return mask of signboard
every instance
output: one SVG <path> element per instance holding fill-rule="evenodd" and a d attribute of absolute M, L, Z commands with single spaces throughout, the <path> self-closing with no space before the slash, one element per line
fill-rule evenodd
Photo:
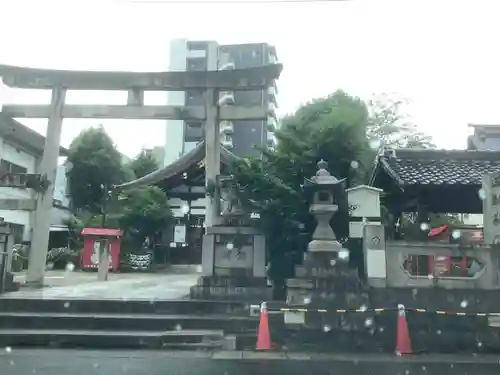
<path fill-rule="evenodd" d="M 185 243 L 186 241 L 186 226 L 184 225 L 175 225 L 174 230 L 174 242 L 177 243 Z"/>
<path fill-rule="evenodd" d="M 484 244 L 500 244 L 500 173 L 495 173 L 493 174 L 486 174 L 483 179 L 483 186 L 479 193 L 480 198 L 483 200 L 483 212 L 484 234 Z"/>

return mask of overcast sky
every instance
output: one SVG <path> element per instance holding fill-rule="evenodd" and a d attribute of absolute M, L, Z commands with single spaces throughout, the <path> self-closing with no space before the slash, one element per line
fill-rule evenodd
<path fill-rule="evenodd" d="M 168 47 L 170 39 L 179 38 L 214 40 L 224 43 L 268 42 L 275 45 L 284 69 L 279 85 L 280 113 L 291 112 L 302 103 L 341 88 L 351 94 L 367 98 L 374 93 L 396 93 L 409 99 L 412 103 L 408 110 L 420 129 L 432 135 L 440 148 L 464 148 L 468 123 L 500 124 L 500 54 L 498 46 L 500 31 L 500 2 L 480 0 L 362 0 L 322 2 L 258 4 L 180 4 L 117 0 L 3 0 L 0 4 L 0 63 L 45 68 L 92 70 L 162 71 L 168 69 Z M 164 144 L 164 121 L 84 120 L 65 120 L 62 141 L 65 147 L 84 127 L 103 123 L 121 151 L 130 156 L 137 154 L 141 148 Z M 68 104 L 125 104 L 127 94 L 79 93 L 69 92 Z M 49 94 L 3 89 L 0 103 L 48 103 Z M 40 132 L 45 132 L 46 120 L 22 120 Z M 146 96 L 146 104 L 165 104 L 167 95 Z"/>

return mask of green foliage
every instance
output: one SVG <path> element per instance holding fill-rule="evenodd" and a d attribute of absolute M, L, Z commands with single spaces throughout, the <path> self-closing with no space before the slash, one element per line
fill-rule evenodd
<path fill-rule="evenodd" d="M 404 108 L 408 103 L 406 100 L 385 94 L 381 94 L 373 97 L 369 102 L 369 106 L 370 116 L 367 131 L 368 140 L 381 146 L 387 146 L 397 148 L 405 147 L 406 148 L 433 148 L 435 147 L 430 136 L 426 135 L 418 130 L 415 124 L 411 122 L 405 113 Z"/>
<path fill-rule="evenodd" d="M 159 166 L 155 157 L 151 150 L 142 150 L 140 154 L 136 156 L 136 157 L 128 166 L 133 172 L 136 178 L 140 178 L 149 174 L 157 170 Z"/>
<path fill-rule="evenodd" d="M 126 231 L 126 234 L 131 240 L 135 246 L 140 246 L 146 237 L 153 237 L 160 231 L 165 228 L 168 222 L 172 218 L 172 214 L 166 195 L 163 190 L 155 186 L 145 186 L 127 191 L 121 194 L 118 198 L 119 213 L 117 217 L 120 227 Z"/>
<path fill-rule="evenodd" d="M 107 192 L 107 188 L 115 184 L 119 184 L 125 180 L 125 174 L 121 164 L 121 154 L 118 152 L 109 136 L 101 126 L 97 128 L 90 128 L 83 131 L 77 136 L 70 146 L 68 160 L 71 166 L 68 175 L 69 191 L 71 195 L 73 208 L 80 211 L 87 211 L 93 214 L 101 213 L 102 203 Z"/>
<path fill-rule="evenodd" d="M 299 260 L 311 237 L 315 224 L 313 217 L 309 214 L 309 206 L 301 186 L 306 178 L 314 176 L 317 170 L 317 162 L 322 159 L 327 160 L 329 172 L 339 179 L 346 179 L 344 188 L 367 181 L 376 152 L 370 144 L 374 139 L 382 140 L 384 145 L 399 147 L 408 146 L 431 147 L 430 138 L 418 132 L 414 125 L 409 122 L 401 112 L 402 101 L 382 96 L 366 105 L 363 101 L 340 90 L 324 98 L 316 99 L 301 107 L 292 115 L 287 116 L 283 119 L 281 129 L 275 133 L 278 143 L 274 150 L 263 151 L 264 159 L 245 159 L 234 166 L 234 172 L 240 185 L 243 201 L 248 201 L 251 209 L 261 215 L 257 223 L 267 235 L 269 255 L 271 259 L 271 276 L 276 279 L 282 277 L 292 270 L 285 265 L 291 254 L 295 262 Z M 338 238 L 342 240 L 348 237 L 348 220 L 349 210 L 346 194 L 338 197 L 339 213 L 333 216 L 331 224 Z M 280 267 L 272 267 L 278 263 Z"/>
<path fill-rule="evenodd" d="M 272 263 L 281 262 L 285 254 L 293 254 L 293 257 L 299 257 L 310 239 L 314 225 L 314 220 L 309 213 L 308 203 L 301 187 L 305 179 L 314 176 L 317 171 L 317 162 L 322 159 L 329 161 L 329 172 L 339 179 L 346 178 L 349 185 L 358 172 L 351 167 L 351 161 L 357 160 L 362 151 L 367 148 L 366 133 L 368 114 L 366 106 L 359 98 L 351 97 L 342 91 L 338 91 L 325 98 L 316 100 L 298 109 L 295 114 L 284 119 L 282 129 L 276 133 L 278 144 L 274 151 L 264 151 L 264 159 L 249 159 L 236 164 L 234 172 L 242 188 L 242 195 L 252 203 L 252 209 L 260 214 L 259 224 L 266 233 Z M 340 212 L 331 222 L 339 237 L 347 237 L 347 221 L 348 209 L 346 197 L 339 197 Z M 273 267 L 272 272 L 279 277 L 275 272 L 284 271 L 281 267 Z"/>

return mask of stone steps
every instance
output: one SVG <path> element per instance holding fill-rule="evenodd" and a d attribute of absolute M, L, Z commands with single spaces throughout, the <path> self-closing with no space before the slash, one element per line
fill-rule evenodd
<path fill-rule="evenodd" d="M 228 348 L 236 349 L 236 336 L 241 333 L 255 332 L 258 325 L 258 317 L 251 317 L 246 303 L 236 302 L 194 301 L 145 301 L 58 299 L 42 299 L 0 298 L 0 346 L 29 346 L 104 348 L 156 349 L 166 348 L 182 350 Z"/>
<path fill-rule="evenodd" d="M 215 330 L 192 330 L 164 332 L 160 331 L 126 331 L 90 330 L 74 329 L 68 330 L 46 329 L 0 329 L 0 345 L 7 347 L 32 347 L 36 346 L 53 347 L 60 347 L 109 348 L 159 349 L 163 348 L 178 349 L 207 349 L 224 347 L 224 332 Z"/>
<path fill-rule="evenodd" d="M 62 298 L 46 299 L 42 297 L 38 298 L 12 298 L 5 296 L 0 299 L 0 311 L 5 312 L 24 312 L 28 311 L 40 313 L 43 312 L 53 312 L 68 313 L 75 312 L 82 313 L 137 314 L 173 314 L 180 315 L 184 314 L 197 315 L 225 314 L 233 316 L 248 316 L 249 306 L 246 302 L 230 301 L 184 300 L 156 300 L 96 299 L 68 299 Z"/>
<path fill-rule="evenodd" d="M 258 325 L 258 318 L 252 317 L 213 315 L 178 315 L 156 314 L 112 314 L 90 313 L 58 313 L 46 312 L 42 313 L 28 312 L 0 312 L 0 329 L 72 329 L 76 327 L 85 330 L 95 330 L 118 331 L 125 329 L 129 331 L 154 331 L 159 330 L 166 331 L 212 329 L 223 329 L 225 333 L 238 333 L 256 329 Z"/>

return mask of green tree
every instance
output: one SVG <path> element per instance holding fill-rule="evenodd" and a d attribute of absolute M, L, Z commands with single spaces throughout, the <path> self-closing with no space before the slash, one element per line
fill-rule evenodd
<path fill-rule="evenodd" d="M 83 131 L 75 138 L 70 146 L 68 160 L 71 166 L 68 175 L 68 179 L 69 191 L 71 195 L 73 208 L 78 211 L 86 211 L 92 214 L 102 214 L 102 210 L 103 202 L 106 197 L 108 188 L 125 180 L 125 176 L 121 161 L 121 154 L 118 152 L 111 139 L 102 126 L 95 128 L 89 128 Z"/>
<path fill-rule="evenodd" d="M 353 166 L 367 146 L 366 129 L 368 122 L 368 111 L 364 102 L 340 90 L 325 98 L 317 99 L 301 107 L 292 115 L 288 116 L 283 120 L 282 129 L 275 134 L 279 142 L 274 150 L 264 151 L 264 158 L 247 159 L 236 164 L 234 171 L 240 185 L 243 200 L 250 202 L 250 208 L 261 216 L 258 223 L 267 236 L 268 246 L 271 263 L 271 276 L 276 280 L 288 275 L 291 270 L 290 266 L 300 258 L 306 244 L 310 239 L 315 223 L 308 210 L 308 204 L 301 186 L 305 179 L 315 175 L 317 171 L 317 162 L 322 159 L 328 161 L 330 173 L 340 179 L 346 178 L 346 187 L 356 178 L 358 171 Z M 346 195 L 339 197 L 340 213 L 334 216 L 332 223 L 338 237 L 346 238 L 348 233 L 348 212 Z"/>
<path fill-rule="evenodd" d="M 159 166 L 156 159 L 151 150 L 147 150 L 143 149 L 129 165 L 134 174 L 136 178 L 140 178 L 149 174 L 157 170 Z"/>
<path fill-rule="evenodd" d="M 137 247 L 141 246 L 145 238 L 150 238 L 152 241 L 158 233 L 167 226 L 168 221 L 172 218 L 172 213 L 165 192 L 158 187 L 154 186 L 146 186 L 123 192 L 118 198 L 118 205 L 119 211 L 117 218 L 120 227 L 125 230 L 127 236 L 131 241 L 133 246 Z"/>
<path fill-rule="evenodd" d="M 372 148 L 378 148 L 382 146 L 387 146 L 397 148 L 435 148 L 431 137 L 418 130 L 415 124 L 411 121 L 405 111 L 405 106 L 409 105 L 407 100 L 392 95 L 384 94 L 377 94 L 368 103 L 370 115 L 367 131 L 368 140 L 373 145 Z"/>

